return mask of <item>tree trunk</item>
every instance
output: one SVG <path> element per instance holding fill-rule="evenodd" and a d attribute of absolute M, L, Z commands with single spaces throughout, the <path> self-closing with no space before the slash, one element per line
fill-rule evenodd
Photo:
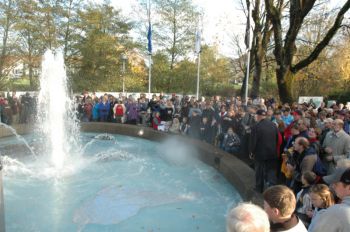
<path fill-rule="evenodd" d="M 246 76 L 246 72 L 245 70 L 244 75 L 243 81 L 240 91 L 240 97 L 243 99 L 245 96 L 246 83 L 246 79 L 247 75 Z"/>
<path fill-rule="evenodd" d="M 3 44 L 1 53 L 0 62 L 0 78 L 2 81 L 3 77 L 3 73 L 6 56 L 7 50 L 7 49 L 8 29 L 10 28 L 6 28 L 4 31 L 3 40 Z"/>
<path fill-rule="evenodd" d="M 250 96 L 254 99 L 260 95 L 260 81 L 261 77 L 262 65 L 263 55 L 262 57 L 260 56 L 261 52 L 262 40 L 262 35 L 261 31 L 262 27 L 260 20 L 260 0 L 255 0 L 255 4 L 254 8 L 252 12 L 252 18 L 254 22 L 255 26 L 253 32 L 253 37 L 255 41 L 254 46 L 251 51 L 253 55 L 254 69 L 253 77 L 252 88 Z"/>
<path fill-rule="evenodd" d="M 11 24 L 10 21 L 11 19 L 7 12 L 6 18 L 6 22 L 5 26 L 3 30 L 3 37 L 2 35 L 3 40 L 1 53 L 0 60 L 0 80 L 2 80 L 4 79 L 4 75 L 3 73 L 4 69 L 5 61 L 7 54 L 7 44 L 9 33 L 10 28 Z M 11 3 L 10 1 L 8 6 L 9 8 L 11 7 Z"/>
<path fill-rule="evenodd" d="M 262 44 L 262 40 L 261 27 L 260 25 L 256 24 L 256 28 L 254 30 L 254 35 L 255 41 L 256 39 L 255 45 L 252 50 L 252 52 L 254 60 L 254 69 L 252 87 L 251 94 L 250 94 L 252 98 L 254 98 L 259 97 L 260 93 L 260 84 L 262 69 L 262 65 L 264 57 L 265 52 Z"/>
<path fill-rule="evenodd" d="M 283 103 L 292 103 L 293 101 L 292 95 L 291 92 L 291 83 L 293 75 L 289 68 L 287 69 L 286 67 L 285 69 L 277 68 L 276 70 L 276 74 L 278 89 L 280 100 Z"/>
<path fill-rule="evenodd" d="M 34 90 L 34 86 L 33 75 L 33 69 L 32 58 L 29 58 L 29 66 L 28 64 L 29 68 L 28 66 L 29 70 L 29 75 L 30 89 L 33 90 Z"/>
<path fill-rule="evenodd" d="M 252 98 L 255 98 L 259 96 L 260 94 L 260 84 L 262 69 L 262 63 L 263 57 L 259 57 L 259 56 L 257 53 L 255 56 L 255 67 L 253 76 L 253 80 L 251 94 L 250 94 Z"/>

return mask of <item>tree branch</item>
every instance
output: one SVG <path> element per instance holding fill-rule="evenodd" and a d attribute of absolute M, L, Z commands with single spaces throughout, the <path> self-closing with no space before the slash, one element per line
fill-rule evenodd
<path fill-rule="evenodd" d="M 265 4 L 266 8 L 267 16 L 270 20 L 273 26 L 275 45 L 274 54 L 279 65 L 282 65 L 283 56 L 282 37 L 282 31 L 281 18 L 280 12 L 274 5 L 273 0 L 265 0 Z"/>
<path fill-rule="evenodd" d="M 323 39 L 315 48 L 308 57 L 291 67 L 291 72 L 295 73 L 312 63 L 313 61 L 317 59 L 320 54 L 323 50 L 329 43 L 336 33 L 338 29 L 342 26 L 342 22 L 344 18 L 345 13 L 349 10 L 350 6 L 350 0 L 347 0 L 347 1 L 343 6 L 339 12 L 332 27 L 329 30 Z"/>
<path fill-rule="evenodd" d="M 295 52 L 295 41 L 299 31 L 303 23 L 305 17 L 311 10 L 316 0 L 302 0 L 298 1 L 290 1 L 290 21 L 289 28 L 286 34 L 284 47 L 285 49 L 285 59 L 284 61 L 286 65 L 292 64 L 291 63 L 292 59 Z"/>

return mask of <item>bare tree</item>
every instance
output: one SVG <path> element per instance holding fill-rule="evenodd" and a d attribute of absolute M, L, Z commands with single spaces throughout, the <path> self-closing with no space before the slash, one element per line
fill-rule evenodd
<path fill-rule="evenodd" d="M 292 102 L 291 87 L 291 81 L 295 73 L 306 67 L 318 58 L 318 57 L 325 47 L 329 44 L 331 40 L 337 32 L 339 28 L 341 28 L 345 13 L 350 9 L 350 0 L 346 1 L 339 11 L 335 19 L 333 24 L 321 40 L 314 48 L 312 52 L 306 57 L 295 64 L 293 64 L 293 59 L 297 50 L 296 43 L 297 37 L 306 17 L 313 8 L 315 6 L 316 0 L 303 0 L 289 1 L 289 26 L 284 36 L 282 25 L 282 6 L 284 2 L 283 0 L 273 1 L 275 0 L 265 0 L 267 15 L 273 26 L 274 40 L 275 46 L 274 51 L 274 55 L 276 59 L 277 66 L 276 67 L 276 75 L 279 93 L 280 98 L 282 102 Z"/>

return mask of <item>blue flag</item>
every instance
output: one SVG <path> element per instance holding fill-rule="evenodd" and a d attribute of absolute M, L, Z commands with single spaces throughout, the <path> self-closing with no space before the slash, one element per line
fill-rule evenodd
<path fill-rule="evenodd" d="M 149 54 L 152 54 L 152 35 L 151 22 L 149 22 L 148 33 L 147 32 L 148 46 L 148 50 Z"/>

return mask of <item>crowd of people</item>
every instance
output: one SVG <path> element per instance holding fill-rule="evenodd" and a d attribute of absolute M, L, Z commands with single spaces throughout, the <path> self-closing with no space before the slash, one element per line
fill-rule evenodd
<path fill-rule="evenodd" d="M 8 92 L 5 94 L 0 94 L 0 121 L 5 124 L 9 125 L 16 124 L 29 123 L 33 123 L 35 119 L 36 109 L 36 99 L 32 96 L 28 92 L 22 95 L 18 96 L 16 92 L 12 92 L 12 95 Z"/>
<path fill-rule="evenodd" d="M 336 168 L 334 173 L 323 177 L 324 184 L 315 184 L 314 180 L 316 176 L 313 172 L 303 173 L 303 182 L 307 183 L 303 189 L 296 197 L 292 189 L 284 185 L 275 185 L 268 188 L 263 192 L 263 196 L 264 202 L 263 209 L 258 206 L 251 203 L 242 203 L 230 210 L 227 216 L 227 232 L 285 232 L 345 232 L 350 231 L 350 167 L 340 166 Z"/>
<path fill-rule="evenodd" d="M 240 97 L 197 99 L 193 97 L 176 95 L 166 96 L 162 94 L 148 98 L 143 94 L 137 99 L 133 96 L 115 96 L 108 94 L 98 96 L 85 92 L 74 99 L 78 119 L 84 122 L 104 122 L 133 124 L 171 133 L 178 134 L 201 140 L 247 161 L 255 169 L 255 190 L 263 194 L 264 200 L 264 210 L 251 204 L 245 203 L 232 210 L 227 217 L 227 231 L 308 231 L 316 232 L 327 231 L 350 231 L 350 111 L 342 104 L 334 104 L 327 108 L 323 102 L 318 108 L 312 103 L 279 104 L 272 98 L 267 100 L 261 99 L 250 100 L 244 105 Z M 25 123 L 32 122 L 35 100 L 26 94 L 17 99 L 16 93 L 0 98 L 1 122 L 9 124 L 13 122 Z M 253 219 L 260 214 L 258 219 Z"/>

